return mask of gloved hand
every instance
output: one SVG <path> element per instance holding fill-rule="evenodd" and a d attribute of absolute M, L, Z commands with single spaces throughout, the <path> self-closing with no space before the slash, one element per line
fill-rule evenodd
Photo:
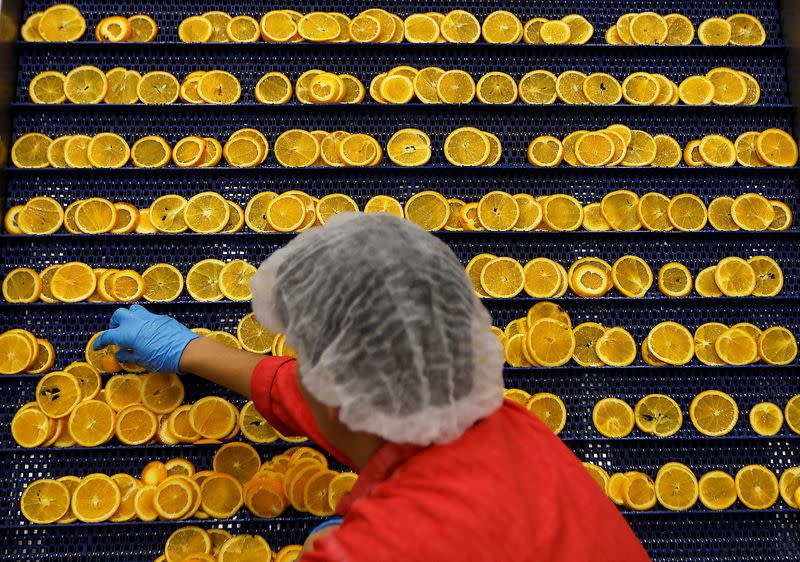
<path fill-rule="evenodd" d="M 109 345 L 116 345 L 121 349 L 116 354 L 118 361 L 135 363 L 147 369 L 157 372 L 178 372 L 180 359 L 186 346 L 199 336 L 170 316 L 153 314 L 138 304 L 134 304 L 129 309 L 119 308 L 112 315 L 109 329 L 101 334 L 94 342 L 94 349 L 98 350 Z"/>

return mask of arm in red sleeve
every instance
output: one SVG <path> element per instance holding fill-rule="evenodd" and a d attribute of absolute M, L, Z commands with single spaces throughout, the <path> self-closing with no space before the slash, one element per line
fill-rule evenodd
<path fill-rule="evenodd" d="M 256 365 L 250 380 L 252 399 L 258 411 L 283 435 L 305 435 L 344 464 L 352 467 L 352 462 L 341 452 L 330 444 L 322 435 L 318 425 L 308 405 L 300 392 L 297 376 L 295 359 L 286 357 L 266 357 Z"/>

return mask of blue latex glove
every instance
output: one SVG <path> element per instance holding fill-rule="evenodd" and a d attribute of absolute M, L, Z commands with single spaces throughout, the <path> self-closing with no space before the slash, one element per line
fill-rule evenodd
<path fill-rule="evenodd" d="M 183 352 L 187 344 L 199 336 L 170 316 L 153 314 L 140 305 L 136 304 L 127 309 L 119 308 L 112 315 L 109 329 L 101 334 L 94 342 L 94 349 L 98 350 L 109 345 L 116 345 L 121 349 L 116 353 L 117 361 L 135 363 L 149 370 L 157 372 L 179 372 L 179 363 Z"/>
<path fill-rule="evenodd" d="M 337 526 L 341 525 L 343 521 L 343 517 L 331 517 L 313 529 L 309 534 L 310 536 L 328 527 L 333 526 Z"/>

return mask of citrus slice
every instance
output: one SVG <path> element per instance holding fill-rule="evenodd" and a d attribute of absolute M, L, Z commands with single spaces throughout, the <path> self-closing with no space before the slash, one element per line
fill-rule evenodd
<path fill-rule="evenodd" d="M 476 88 L 476 94 L 479 101 L 488 104 L 512 104 L 517 100 L 518 94 L 518 89 L 516 81 L 508 74 L 500 72 L 489 72 L 481 77 L 478 82 Z"/>
<path fill-rule="evenodd" d="M 744 99 L 741 103 L 745 105 L 756 105 L 761 97 L 761 89 L 757 80 L 751 75 L 742 71 L 738 71 L 739 73 L 745 81 L 747 86 L 747 93 Z"/>
<path fill-rule="evenodd" d="M 779 129 L 767 129 L 760 134 L 756 143 L 758 154 L 767 164 L 779 167 L 791 167 L 796 165 L 798 160 L 798 148 L 795 139 L 787 133 Z"/>
<path fill-rule="evenodd" d="M 623 486 L 627 486 L 628 480 L 626 475 L 622 473 L 615 473 L 610 476 L 606 490 L 609 497 L 613 503 L 620 506 L 624 504 L 622 493 Z"/>
<path fill-rule="evenodd" d="M 615 144 L 609 136 L 602 132 L 588 132 L 580 137 L 575 144 L 575 154 L 578 161 L 581 165 L 588 166 L 601 166 L 605 165 L 611 161 L 615 154 Z"/>
<path fill-rule="evenodd" d="M 28 484 L 25 488 L 20 499 L 20 510 L 22 514 L 28 521 L 38 524 L 46 524 L 53 523 L 65 516 L 70 508 L 70 496 L 69 491 L 65 484 L 51 479 L 41 479 Z"/>
<path fill-rule="evenodd" d="M 285 74 L 278 72 L 268 72 L 261 77 L 255 87 L 255 94 L 256 98 L 260 103 L 267 104 L 284 104 L 291 99 L 293 92 L 293 88 L 292 83 Z"/>
<path fill-rule="evenodd" d="M 653 279 L 652 271 L 647 263 L 639 257 L 630 255 L 622 257 L 615 262 L 612 267 L 612 280 L 616 289 L 626 296 L 638 298 L 644 297 L 652 285 Z"/>
<path fill-rule="evenodd" d="M 131 29 L 131 34 L 128 41 L 135 42 L 150 42 L 154 40 L 158 32 L 158 27 L 155 21 L 150 16 L 143 14 L 137 14 L 127 18 Z"/>
<path fill-rule="evenodd" d="M 569 14 L 561 19 L 561 21 L 567 24 L 570 30 L 569 44 L 585 44 L 590 40 L 594 32 L 594 28 L 588 20 L 582 16 L 577 14 Z"/>
<path fill-rule="evenodd" d="M 49 286 L 54 298 L 62 302 L 79 302 L 85 300 L 94 293 L 97 283 L 97 279 L 92 269 L 87 265 L 81 262 L 70 262 L 59 267 L 52 276 Z"/>
<path fill-rule="evenodd" d="M 737 473 L 735 479 L 736 492 L 739 499 L 749 509 L 759 510 L 771 508 L 779 497 L 779 486 L 778 479 L 772 471 L 761 465 L 749 465 L 740 469 Z"/>
<path fill-rule="evenodd" d="M 558 96 L 557 91 L 557 78 L 553 73 L 546 70 L 534 70 L 524 75 L 520 81 L 518 86 L 520 99 L 527 104 L 551 104 L 555 102 Z"/>
<path fill-rule="evenodd" d="M 776 435 L 780 430 L 783 424 L 784 419 L 782 410 L 776 404 L 768 402 L 762 402 L 753 406 L 749 413 L 749 421 L 752 428 L 758 435 L 767 436 Z"/>
<path fill-rule="evenodd" d="M 64 83 L 64 92 L 66 97 L 70 102 L 78 104 L 97 104 L 103 101 L 108 91 L 108 81 L 104 72 L 97 67 L 88 65 L 75 68 L 66 75 Z"/>
<path fill-rule="evenodd" d="M 619 438 L 626 437 L 633 430 L 634 424 L 634 413 L 630 406 L 622 400 L 615 398 L 604 398 L 597 402 L 593 408 L 592 415 L 592 420 L 597 431 L 606 437 L 613 438 Z"/>
<path fill-rule="evenodd" d="M 358 206 L 353 199 L 346 195 L 342 194 L 330 194 L 323 197 L 318 201 L 316 209 L 317 218 L 322 225 L 332 217 L 338 214 L 346 212 L 359 212 Z"/>
<path fill-rule="evenodd" d="M 436 43 L 440 36 L 440 29 L 436 20 L 427 15 L 418 13 L 409 15 L 403 22 L 404 36 L 407 41 L 411 43 Z"/>
<path fill-rule="evenodd" d="M 31 80 L 28 86 L 28 92 L 32 102 L 39 104 L 58 104 L 63 103 L 67 99 L 64 91 L 65 75 L 59 72 L 51 71 L 47 71 L 38 74 Z"/>
<path fill-rule="evenodd" d="M 221 260 L 213 259 L 207 259 L 199 262 L 193 266 L 186 275 L 186 288 L 192 298 L 199 301 L 216 301 L 221 300 L 224 296 L 220 289 L 219 280 L 220 274 L 225 264 Z"/>
<path fill-rule="evenodd" d="M 497 10 L 486 16 L 481 28 L 484 40 L 488 43 L 516 43 L 521 36 L 523 28 L 522 24 L 518 18 L 513 14 L 504 10 Z"/>
<path fill-rule="evenodd" d="M 248 401 L 242 408 L 240 412 L 238 423 L 239 428 L 244 436 L 251 441 L 257 443 L 271 443 L 277 440 L 278 435 L 270 424 L 257 410 L 252 401 Z"/>
<path fill-rule="evenodd" d="M 18 268 L 9 272 L 3 280 L 2 289 L 4 299 L 10 303 L 28 303 L 37 301 L 41 295 L 42 289 L 42 280 L 37 272 L 28 268 Z"/>
<path fill-rule="evenodd" d="M 606 330 L 602 336 L 597 340 L 595 350 L 599 359 L 605 364 L 618 367 L 630 365 L 636 360 L 636 343 L 631 334 L 623 328 L 619 327 L 615 327 Z"/>
<path fill-rule="evenodd" d="M 731 30 L 730 37 L 730 43 L 734 45 L 752 46 L 763 45 L 766 39 L 766 33 L 762 23 L 755 17 L 749 14 L 741 13 L 730 15 L 726 20 L 730 25 Z"/>
<path fill-rule="evenodd" d="M 681 14 L 673 13 L 664 16 L 664 20 L 667 26 L 667 35 L 663 42 L 664 44 L 673 45 L 687 45 L 691 43 L 695 35 L 695 29 L 689 18 Z"/>
<path fill-rule="evenodd" d="M 727 509 L 734 504 L 737 498 L 736 487 L 733 477 L 726 473 L 718 470 L 706 473 L 700 478 L 699 485 L 699 498 L 702 504 L 709 509 L 716 510 L 722 510 Z"/>
<path fill-rule="evenodd" d="M 660 437 L 668 437 L 678 432 L 683 422 L 683 416 L 680 408 L 676 402 L 668 396 L 660 394 L 650 394 L 638 401 L 634 409 L 634 417 L 636 425 L 643 432 Z"/>
<path fill-rule="evenodd" d="M 539 319 L 532 323 L 527 331 L 525 344 L 529 353 L 537 364 L 548 367 L 560 366 L 566 364 L 575 353 L 576 339 L 570 326 L 556 319 L 544 317 Z"/>
<path fill-rule="evenodd" d="M 242 487 L 238 480 L 229 474 L 218 472 L 214 472 L 202 481 L 201 488 L 202 494 L 201 509 L 212 517 L 219 518 L 227 518 L 233 516 L 243 504 L 243 494 Z"/>
<path fill-rule="evenodd" d="M 110 16 L 102 19 L 97 25 L 95 31 L 95 36 L 99 42 L 121 42 L 128 41 L 131 35 L 132 30 L 128 19 L 120 16 Z"/>
<path fill-rule="evenodd" d="M 480 130 L 470 127 L 462 127 L 451 132 L 447 137 L 444 144 L 444 150 L 445 156 L 450 163 L 456 166 L 477 166 L 482 164 L 488 159 L 490 150 L 490 145 L 486 136 Z"/>
<path fill-rule="evenodd" d="M 156 511 L 161 518 L 168 520 L 175 520 L 180 519 L 189 514 L 195 502 L 196 484 L 191 479 L 180 476 L 171 476 L 166 478 L 157 485 L 153 499 L 153 503 Z"/>
<path fill-rule="evenodd" d="M 780 494 L 784 501 L 791 507 L 795 509 L 799 507 L 797 499 L 800 495 L 797 491 L 800 487 L 800 467 L 796 466 L 785 469 L 781 475 L 779 482 Z"/>
<path fill-rule="evenodd" d="M 668 208 L 670 199 L 662 194 L 654 192 L 648 192 L 639 198 L 636 209 L 636 215 L 642 226 L 648 230 L 661 231 L 668 231 L 674 229 L 668 218 Z"/>
<path fill-rule="evenodd" d="M 714 229 L 723 231 L 734 230 L 739 230 L 739 225 L 737 225 L 732 216 L 732 207 L 735 200 L 730 197 L 724 196 L 715 198 L 708 206 L 708 221 Z"/>
<path fill-rule="evenodd" d="M 636 511 L 641 511 L 648 510 L 655 506 L 657 500 L 654 483 L 648 476 L 640 472 L 625 473 L 627 480 L 622 487 L 622 495 L 623 503 L 628 507 Z"/>
<path fill-rule="evenodd" d="M 482 271 L 485 265 L 497 257 L 493 255 L 484 253 L 477 255 L 470 260 L 466 267 L 466 272 L 471 282 L 476 293 L 481 297 L 488 297 L 489 295 L 484 290 L 480 281 Z"/>
<path fill-rule="evenodd" d="M 695 353 L 694 338 L 690 331 L 677 322 L 660 322 L 650 332 L 648 338 L 648 348 L 655 358 L 670 365 L 684 365 L 690 362 Z"/>
<path fill-rule="evenodd" d="M 624 158 L 621 162 L 621 165 L 627 167 L 638 167 L 647 166 L 653 163 L 656 157 L 657 151 L 657 147 L 654 138 L 644 131 L 638 130 L 631 130 L 631 140 Z"/>
<path fill-rule="evenodd" d="M 41 378 L 36 387 L 36 401 L 40 410 L 50 418 L 61 418 L 69 415 L 81 400 L 81 394 L 77 379 L 69 373 L 60 371 L 54 371 Z"/>
<path fill-rule="evenodd" d="M 606 73 L 594 73 L 587 76 L 583 84 L 583 93 L 590 103 L 598 105 L 610 105 L 617 104 L 622 98 L 622 91 L 620 83 L 612 76 Z"/>
<path fill-rule="evenodd" d="M 757 150 L 757 143 L 760 133 L 753 131 L 743 133 L 737 138 L 734 144 L 736 155 L 736 160 L 740 165 L 748 167 L 762 167 L 767 165 L 760 157 Z"/>
<path fill-rule="evenodd" d="M 763 331 L 758 341 L 758 353 L 760 358 L 768 364 L 779 365 L 784 365 L 792 363 L 795 359 L 797 355 L 797 343 L 794 334 L 785 327 L 773 326 Z"/>
<path fill-rule="evenodd" d="M 565 406 L 561 398 L 551 393 L 537 393 L 532 396 L 527 405 L 528 410 L 547 426 L 554 434 L 558 435 L 563 429 L 566 423 L 567 411 Z"/>
<path fill-rule="evenodd" d="M 703 229 L 707 222 L 708 216 L 707 210 L 705 205 L 701 199 L 695 195 L 687 193 L 683 193 L 672 198 L 669 203 L 667 209 L 667 216 L 672 226 L 677 229 L 683 231 L 697 231 Z"/>
<path fill-rule="evenodd" d="M 656 496 L 660 504 L 671 511 L 682 511 L 690 508 L 697 502 L 699 495 L 699 488 L 697 480 L 691 469 L 685 465 L 673 462 L 663 466 L 658 472 L 655 482 L 655 488 Z"/>
<path fill-rule="evenodd" d="M 92 166 L 99 168 L 119 168 L 123 166 L 128 162 L 130 155 L 130 148 L 126 141 L 120 136 L 113 133 L 100 133 L 92 138 L 87 147 L 87 156 Z"/>
<path fill-rule="evenodd" d="M 587 322 L 577 325 L 573 330 L 576 342 L 573 357 L 576 363 L 582 366 L 590 366 L 597 367 L 605 365 L 596 354 L 596 346 L 597 342 L 606 331 L 604 327 L 599 324 L 592 322 Z"/>
<path fill-rule="evenodd" d="M 244 15 L 240 15 L 232 18 L 227 22 L 225 29 L 225 33 L 229 41 L 240 43 L 248 43 L 257 42 L 260 37 L 260 32 L 259 23 L 252 17 Z"/>
<path fill-rule="evenodd" d="M 120 489 L 111 478 L 103 474 L 90 474 L 82 479 L 73 492 L 71 506 L 73 512 L 78 520 L 87 523 L 95 523 L 107 520 L 116 512 L 120 505 L 121 499 Z"/>
<path fill-rule="evenodd" d="M 542 24 L 539 30 L 539 34 L 542 40 L 546 44 L 563 44 L 571 42 L 571 27 L 566 23 L 559 20 L 549 20 Z"/>
<path fill-rule="evenodd" d="M 199 15 L 188 17 L 181 21 L 178 27 L 178 36 L 182 42 L 189 43 L 202 42 L 206 42 L 210 40 L 214 31 L 213 25 L 209 19 Z"/>
<path fill-rule="evenodd" d="M 633 192 L 626 190 L 617 190 L 604 196 L 600 204 L 601 213 L 612 229 L 626 231 L 638 230 L 642 225 L 637 213 L 639 202 L 638 196 Z"/>
<path fill-rule="evenodd" d="M 175 267 L 168 264 L 159 263 L 152 266 L 145 270 L 142 276 L 144 287 L 143 297 L 150 302 L 167 302 L 172 301 L 179 297 L 183 290 L 184 284 L 183 275 Z"/>
<path fill-rule="evenodd" d="M 644 45 L 651 45 L 664 43 L 668 35 L 668 26 L 664 18 L 653 12 L 643 12 L 634 16 L 630 23 L 630 32 L 634 43 Z"/>
<path fill-rule="evenodd" d="M 39 133 L 28 133 L 18 138 L 14 143 L 12 147 L 11 154 L 13 164 L 19 168 L 46 168 L 49 164 L 48 155 L 48 151 L 51 144 L 53 142 L 51 138 Z"/>
<path fill-rule="evenodd" d="M 291 12 L 287 10 L 273 10 L 265 14 L 261 19 L 259 23 L 262 37 L 265 41 L 272 42 L 302 41 L 302 39 L 297 33 L 297 24 L 301 16 L 295 18 Z"/>
<path fill-rule="evenodd" d="M 727 257 L 720 261 L 715 270 L 714 275 L 715 282 L 723 294 L 734 297 L 743 296 L 750 296 L 756 287 L 756 275 L 752 266 L 746 261 L 741 258 L 735 257 Z"/>
<path fill-rule="evenodd" d="M 164 549 L 166 560 L 168 562 L 175 562 L 185 560 L 194 560 L 197 555 L 211 554 L 212 544 L 210 535 L 202 528 L 195 526 L 187 526 L 180 528 L 172 533 L 167 540 Z"/>
<path fill-rule="evenodd" d="M 153 71 L 143 75 L 137 87 L 137 93 L 143 104 L 172 104 L 179 98 L 180 84 L 175 76 L 167 72 L 159 71 Z"/>
<path fill-rule="evenodd" d="M 716 322 L 709 322 L 698 327 L 694 335 L 694 348 L 697 359 L 706 365 L 724 365 L 725 361 L 720 357 L 716 350 L 716 341 L 722 334 L 728 330 L 728 326 L 724 324 Z"/>
<path fill-rule="evenodd" d="M 711 103 L 714 97 L 714 84 L 706 76 L 690 76 L 680 83 L 678 92 L 680 100 L 687 105 L 707 105 Z"/>
<path fill-rule="evenodd" d="M 136 167 L 153 168 L 159 168 L 168 164 L 172 155 L 172 151 L 168 143 L 162 137 L 156 136 L 147 136 L 136 141 L 131 148 L 131 160 Z"/>
<path fill-rule="evenodd" d="M 47 441 L 49 436 L 52 422 L 49 417 L 40 410 L 34 402 L 32 407 L 18 410 L 11 421 L 11 431 L 12 437 L 17 444 L 25 448 L 32 448 L 41 446 Z"/>
<path fill-rule="evenodd" d="M 524 274 L 523 269 L 519 262 L 511 258 L 497 258 L 488 262 L 481 271 L 480 276 L 480 281 L 481 285 L 488 295 L 497 298 L 511 298 L 516 296 L 523 290 L 524 282 Z"/>
<path fill-rule="evenodd" d="M 185 393 L 183 384 L 175 373 L 151 373 L 145 376 L 141 386 L 141 397 L 143 405 L 150 411 L 160 415 L 169 414 L 179 406 L 183 401 Z"/>
<path fill-rule="evenodd" d="M 512 229 L 519 219 L 519 206 L 513 196 L 505 192 L 497 191 L 492 191 L 482 197 L 478 205 L 478 218 L 482 226 L 487 230 L 506 231 Z"/>
<path fill-rule="evenodd" d="M 533 364 L 528 358 L 525 347 L 525 334 L 519 333 L 507 338 L 503 344 L 504 348 L 504 355 L 506 363 L 513 367 L 527 367 Z"/>
<path fill-rule="evenodd" d="M 713 17 L 705 20 L 700 24 L 697 30 L 697 34 L 698 38 L 703 45 L 725 45 L 730 42 L 732 29 L 731 24 L 721 18 Z"/>
<path fill-rule="evenodd" d="M 296 129 L 283 132 L 275 142 L 274 149 L 276 158 L 281 165 L 287 167 L 304 167 L 309 166 L 315 162 L 319 155 L 320 149 L 318 141 L 307 131 Z"/>
<path fill-rule="evenodd" d="M 660 134 L 653 137 L 656 144 L 656 156 L 652 164 L 654 167 L 677 167 L 681 161 L 683 153 L 679 143 L 672 137 L 667 135 Z"/>
<path fill-rule="evenodd" d="M 256 535 L 248 535 L 242 534 L 234 537 L 226 542 L 221 546 L 217 556 L 218 562 L 235 562 L 241 560 L 269 560 L 272 553 L 269 545 L 263 537 Z"/>
<path fill-rule="evenodd" d="M 447 41 L 453 43 L 475 43 L 479 39 L 481 31 L 481 27 L 477 19 L 471 14 L 463 10 L 454 10 L 447 13 L 444 18 L 440 23 L 440 29 L 442 37 Z"/>
<path fill-rule="evenodd" d="M 556 94 L 561 101 L 568 104 L 584 105 L 590 103 L 584 92 L 584 85 L 587 77 L 584 73 L 573 70 L 568 70 L 560 74 L 556 80 Z"/>
<path fill-rule="evenodd" d="M 237 417 L 234 413 L 235 408 L 227 400 L 214 396 L 207 396 L 193 403 L 189 412 L 189 422 L 194 430 L 203 437 L 211 439 L 220 439 L 225 437 L 236 427 Z"/>
<path fill-rule="evenodd" d="M 690 418 L 697 431 L 707 436 L 720 436 L 729 433 L 735 426 L 738 420 L 738 407 L 733 398 L 722 392 L 715 390 L 708 390 L 700 393 L 692 400 L 689 410 Z"/>
<path fill-rule="evenodd" d="M 554 137 L 550 136 L 539 136 L 530 143 L 527 154 L 529 163 L 534 166 L 547 167 L 557 166 L 565 159 L 565 149 L 561 141 Z"/>
<path fill-rule="evenodd" d="M 570 268 L 569 280 L 569 284 L 573 291 L 580 296 L 585 297 L 597 297 L 605 295 L 612 286 L 612 282 L 609 268 L 593 263 L 584 263 Z"/>
<path fill-rule="evenodd" d="M 71 42 L 79 40 L 83 35 L 86 29 L 86 22 L 80 11 L 74 6 L 66 4 L 56 4 L 45 10 L 38 19 L 37 30 L 43 40 L 49 42 Z"/>
<path fill-rule="evenodd" d="M 756 280 L 752 293 L 753 296 L 762 297 L 769 297 L 774 296 L 780 293 L 783 287 L 784 278 L 782 270 L 778 264 L 771 258 L 767 256 L 754 256 L 747 261 L 753 270 Z"/>
<path fill-rule="evenodd" d="M 395 164 L 401 166 L 421 166 L 427 164 L 431 156 L 431 141 L 427 134 L 417 129 L 401 129 L 394 134 L 387 143 L 386 149 L 390 160 Z"/>
<path fill-rule="evenodd" d="M 660 89 L 660 82 L 652 75 L 645 72 L 637 72 L 629 75 L 622 83 L 622 95 L 627 102 L 636 105 L 653 105 L 659 97 Z"/>
<path fill-rule="evenodd" d="M 554 296 L 560 287 L 561 283 L 561 275 L 556 263 L 547 258 L 535 258 L 527 263 L 524 267 L 523 270 L 525 280 L 524 287 L 525 292 L 530 296 L 536 298 L 550 298 Z"/>
<path fill-rule="evenodd" d="M 55 233 L 60 229 L 64 222 L 64 211 L 61 206 L 54 198 L 40 196 L 31 198 L 22 208 L 16 218 L 17 224 L 22 233 L 42 235 Z"/>
<path fill-rule="evenodd" d="M 747 193 L 737 197 L 734 201 L 731 207 L 731 215 L 734 222 L 741 228 L 745 230 L 766 230 L 771 224 L 775 217 L 775 211 L 769 200 L 755 193 Z"/>
<path fill-rule="evenodd" d="M 219 270 L 218 279 L 218 286 L 220 291 L 226 298 L 236 301 L 243 301 L 252 299 L 252 291 L 250 285 L 250 279 L 255 272 L 255 267 L 243 260 L 232 260 L 226 264 Z M 187 285 L 189 280 L 187 275 Z"/>
<path fill-rule="evenodd" d="M 340 35 L 341 29 L 338 20 L 329 14 L 321 12 L 311 12 L 302 16 L 297 25 L 299 35 L 305 39 L 314 42 L 332 41 Z"/>
<path fill-rule="evenodd" d="M 118 412 L 115 424 L 115 434 L 119 441 L 128 445 L 139 445 L 149 442 L 156 434 L 158 427 L 158 422 L 155 414 L 143 406 L 134 404 L 124 408 Z"/>
<path fill-rule="evenodd" d="M 564 231 L 569 231 L 578 229 L 582 223 L 583 217 L 583 209 L 579 202 L 574 197 L 563 194 L 555 194 L 547 198 L 543 204 L 543 216 L 545 224 L 553 230 Z"/>
<path fill-rule="evenodd" d="M 225 71 L 219 70 L 212 70 L 204 74 L 200 79 L 197 86 L 197 92 L 200 98 L 207 103 L 214 104 L 232 104 L 237 102 L 241 95 L 241 86 L 238 79 L 233 75 Z"/>
<path fill-rule="evenodd" d="M 220 232 L 224 228 L 228 221 L 230 214 L 230 209 L 226 200 L 216 192 L 204 192 L 196 195 L 189 199 L 186 205 L 183 209 L 184 221 L 193 232 L 208 233 Z"/>

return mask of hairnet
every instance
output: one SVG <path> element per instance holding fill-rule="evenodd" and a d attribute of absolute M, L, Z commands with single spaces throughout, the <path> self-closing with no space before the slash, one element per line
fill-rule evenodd
<path fill-rule="evenodd" d="M 423 445 L 449 442 L 460 436 L 469 426 L 498 408 L 503 401 L 502 354 L 500 343 L 490 329 L 492 319 L 477 297 L 462 265 L 447 245 L 412 223 L 389 215 L 347 213 L 335 217 L 324 226 L 306 231 L 263 262 L 252 279 L 254 314 L 266 328 L 287 334 L 287 343 L 297 351 L 299 380 L 313 397 L 327 405 L 340 408 L 339 420 L 351 430 L 369 432 L 390 441 Z"/>

